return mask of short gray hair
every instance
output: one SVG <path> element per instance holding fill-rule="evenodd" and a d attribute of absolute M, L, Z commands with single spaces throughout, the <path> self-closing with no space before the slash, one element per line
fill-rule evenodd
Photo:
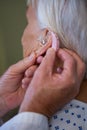
<path fill-rule="evenodd" d="M 85 0 L 37 0 L 37 8 L 36 13 L 37 11 L 38 20 L 42 29 L 44 28 L 48 28 L 52 30 L 56 33 L 57 33 L 59 38 L 60 38 L 61 44 L 62 46 L 75 51 L 83 60 L 87 65 L 87 1 Z M 28 0 L 27 3 L 28 5 L 30 1 L 34 3 L 35 0 Z"/>

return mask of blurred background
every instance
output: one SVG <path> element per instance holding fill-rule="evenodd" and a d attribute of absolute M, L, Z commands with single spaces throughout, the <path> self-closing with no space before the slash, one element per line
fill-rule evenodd
<path fill-rule="evenodd" d="M 21 37 L 24 29 L 26 25 L 26 19 L 25 15 L 26 9 L 26 1 L 24 0 L 0 0 L 0 76 L 10 65 L 15 63 L 22 58 L 22 52 Z"/>
<path fill-rule="evenodd" d="M 24 29 L 26 25 L 26 15 L 25 17 L 26 9 L 26 1 L 24 0 L 0 0 L 0 75 L 2 75 L 5 70 L 11 65 L 15 63 L 22 58 L 22 52 L 21 37 Z M 16 114 L 18 109 L 16 109 L 8 113 L 3 117 L 3 121 L 7 121 L 10 118 Z"/>

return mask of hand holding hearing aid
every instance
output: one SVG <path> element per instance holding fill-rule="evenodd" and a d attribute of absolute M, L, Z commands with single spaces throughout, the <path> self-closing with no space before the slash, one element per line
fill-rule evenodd
<path fill-rule="evenodd" d="M 78 94 L 81 82 L 84 76 L 85 70 L 85 66 L 83 62 L 79 57 L 78 55 L 77 55 L 73 52 L 66 49 L 59 49 L 59 41 L 57 40 L 56 39 L 53 33 L 52 34 L 52 47 L 47 50 L 46 54 L 42 60 L 41 63 L 37 69 L 35 68 L 36 70 L 34 74 L 30 84 L 28 88 L 27 89 L 25 96 L 20 108 L 19 112 L 23 112 L 27 111 L 39 113 L 44 115 L 48 117 L 52 116 L 55 112 L 76 96 Z M 62 73 L 53 72 L 54 64 L 56 56 L 62 60 L 63 64 L 63 68 L 61 72 Z"/>
<path fill-rule="evenodd" d="M 21 86 L 21 82 L 24 75 L 24 72 L 35 63 L 36 59 L 36 57 L 34 53 L 32 54 L 28 57 L 25 58 L 21 60 L 15 64 L 9 67 L 7 71 L 0 77 L 0 106 L 1 104 L 0 111 L 0 117 L 2 116 L 9 111 L 19 106 L 21 103 L 23 99 L 25 92 L 25 91 Z"/>
<path fill-rule="evenodd" d="M 47 50 L 48 50 L 48 48 L 52 47 L 50 46 L 54 46 L 54 45 L 52 45 L 52 40 L 53 40 L 55 44 L 56 42 L 58 43 L 59 40 L 56 35 L 57 34 L 52 33 L 54 32 L 49 32 L 46 37 L 47 38 L 41 38 L 41 36 L 39 40 L 41 45 L 42 44 L 44 43 L 44 46 L 36 51 L 36 58 L 37 56 L 36 64 L 35 64 L 28 68 L 25 72 L 25 76 L 22 80 L 22 88 L 27 88 L 31 81 L 35 72 L 38 67 L 38 66 L 42 61 L 45 55 Z M 56 71 L 59 73 L 63 72 L 62 71 L 62 67 L 58 67 L 60 66 L 56 67 Z M 54 44 L 57 45 L 55 47 L 56 52 L 57 52 L 59 48 L 59 44 L 56 44 L 58 45 Z M 47 39 L 48 37 L 48 41 Z"/>

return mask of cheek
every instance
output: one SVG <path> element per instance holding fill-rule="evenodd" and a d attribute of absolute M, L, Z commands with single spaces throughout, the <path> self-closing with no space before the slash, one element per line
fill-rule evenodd
<path fill-rule="evenodd" d="M 22 42 L 23 52 L 23 57 L 25 57 L 29 44 L 30 46 L 29 42 L 30 44 L 29 37 L 27 34 L 28 34 L 26 28 L 25 31 L 23 33 L 21 41 Z"/>
<path fill-rule="evenodd" d="M 25 57 L 29 56 L 32 52 L 37 50 L 38 48 L 39 50 L 39 44 L 37 39 L 34 34 L 31 33 L 26 29 L 23 34 L 22 39 L 23 55 L 23 57 Z"/>

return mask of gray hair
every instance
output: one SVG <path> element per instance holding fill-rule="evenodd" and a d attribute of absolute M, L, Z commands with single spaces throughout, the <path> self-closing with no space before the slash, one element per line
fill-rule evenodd
<path fill-rule="evenodd" d="M 62 45 L 61 47 L 65 47 L 74 51 L 81 57 L 86 64 L 87 64 L 87 1 L 85 0 L 28 0 L 27 3 L 28 5 L 30 1 L 31 2 L 34 4 L 35 1 L 37 1 L 37 8 L 36 10 L 38 18 L 38 22 L 40 23 L 41 29 L 48 28 L 57 33 Z"/>

